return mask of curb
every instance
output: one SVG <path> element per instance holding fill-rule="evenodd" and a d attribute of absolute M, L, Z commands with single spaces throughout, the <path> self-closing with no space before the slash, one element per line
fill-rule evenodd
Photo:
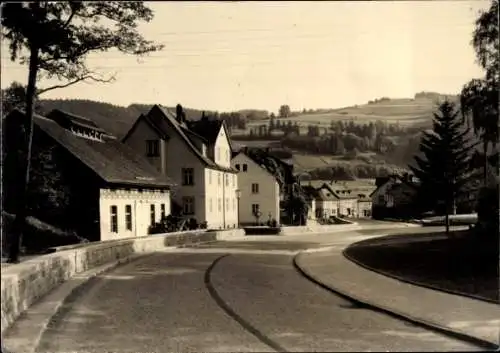
<path fill-rule="evenodd" d="M 12 339 L 2 337 L 2 351 L 11 352 L 21 352 L 32 353 L 36 352 L 41 339 L 54 317 L 60 314 L 65 304 L 80 293 L 81 289 L 90 281 L 99 275 L 109 271 L 121 265 L 130 263 L 151 255 L 154 253 L 142 253 L 138 254 L 134 254 L 88 271 L 76 274 L 56 288 L 51 292 L 47 293 L 47 296 L 55 295 L 62 291 L 67 290 L 62 300 L 58 301 L 51 307 L 47 308 L 47 317 L 44 317 L 34 324 L 39 328 L 30 334 L 23 329 L 21 321 L 21 327 L 17 329 L 16 324 L 19 324 L 21 320 L 16 320 L 12 326 L 8 328 L 4 334 L 6 337 L 10 330 L 21 331 L 24 333 L 20 340 L 20 335 L 13 335 Z M 29 316 L 31 311 L 36 310 L 37 304 L 44 302 L 45 296 L 41 298 L 39 303 L 35 304 L 23 314 Z M 70 280 L 76 280 L 76 283 L 70 284 Z M 63 287 L 69 284 L 69 289 Z M 35 313 L 32 315 L 40 315 Z"/>
<path fill-rule="evenodd" d="M 475 300 L 483 302 L 500 305 L 500 301 L 496 301 L 491 299 L 485 298 L 471 294 L 461 292 L 448 289 L 440 288 L 436 286 L 429 284 L 425 283 L 404 278 L 382 270 L 376 269 L 358 260 L 354 257 L 347 254 L 347 251 L 350 246 L 348 246 L 342 251 L 342 255 L 348 260 L 365 269 L 385 276 L 396 280 L 405 283 L 450 294 L 458 296 L 465 297 Z M 358 243 L 354 243 L 350 245 L 356 244 Z"/>
<path fill-rule="evenodd" d="M 499 345 L 490 341 L 472 336 L 459 330 L 447 327 L 419 318 L 414 317 L 403 312 L 382 306 L 375 303 L 360 299 L 350 293 L 336 289 L 329 285 L 327 285 L 317 278 L 307 270 L 300 266 L 298 262 L 298 257 L 303 253 L 301 252 L 293 257 L 293 265 L 298 272 L 307 279 L 320 287 L 343 298 L 353 302 L 362 307 L 388 315 L 397 319 L 409 322 L 417 326 L 424 328 L 464 341 L 468 342 L 488 350 L 499 350 Z"/>

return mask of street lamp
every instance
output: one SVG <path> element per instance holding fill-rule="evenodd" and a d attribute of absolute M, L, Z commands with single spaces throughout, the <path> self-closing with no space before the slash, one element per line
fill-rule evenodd
<path fill-rule="evenodd" d="M 235 192 L 237 200 L 237 228 L 240 228 L 240 205 L 241 191 L 240 189 L 236 189 Z"/>

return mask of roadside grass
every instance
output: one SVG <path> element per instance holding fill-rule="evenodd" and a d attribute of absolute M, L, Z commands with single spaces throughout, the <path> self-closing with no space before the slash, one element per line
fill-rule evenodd
<path fill-rule="evenodd" d="M 499 288 L 499 251 L 498 240 L 491 236 L 492 241 L 479 240 L 480 235 L 470 231 L 457 231 L 447 238 L 444 233 L 405 235 L 392 235 L 387 237 L 367 240 L 353 244 L 344 251 L 345 256 L 355 262 L 376 272 L 408 282 L 436 289 L 473 297 L 484 300 L 500 303 Z"/>

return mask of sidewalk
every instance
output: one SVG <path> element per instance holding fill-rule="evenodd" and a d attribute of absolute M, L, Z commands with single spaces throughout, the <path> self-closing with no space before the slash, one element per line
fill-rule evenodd
<path fill-rule="evenodd" d="M 342 252 L 345 245 L 320 251 L 302 252 L 295 257 L 294 262 L 298 269 L 308 278 L 324 287 L 354 300 L 424 325 L 428 326 L 474 341 L 483 345 L 498 346 L 500 341 L 500 305 L 467 298 L 421 287 L 402 282 L 379 274 L 360 267 L 343 256 Z"/>

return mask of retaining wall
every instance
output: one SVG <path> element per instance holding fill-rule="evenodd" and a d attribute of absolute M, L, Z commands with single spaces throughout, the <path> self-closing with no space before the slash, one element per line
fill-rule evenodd
<path fill-rule="evenodd" d="M 20 314 L 49 292 L 76 274 L 110 263 L 126 259 L 135 254 L 153 252 L 168 247 L 177 246 L 201 242 L 206 242 L 243 236 L 245 232 L 241 229 L 234 229 L 224 231 L 171 233 L 135 238 L 74 245 L 52 248 L 52 253 L 14 265 L 2 266 L 1 281 L 1 334 L 18 318 Z"/>

